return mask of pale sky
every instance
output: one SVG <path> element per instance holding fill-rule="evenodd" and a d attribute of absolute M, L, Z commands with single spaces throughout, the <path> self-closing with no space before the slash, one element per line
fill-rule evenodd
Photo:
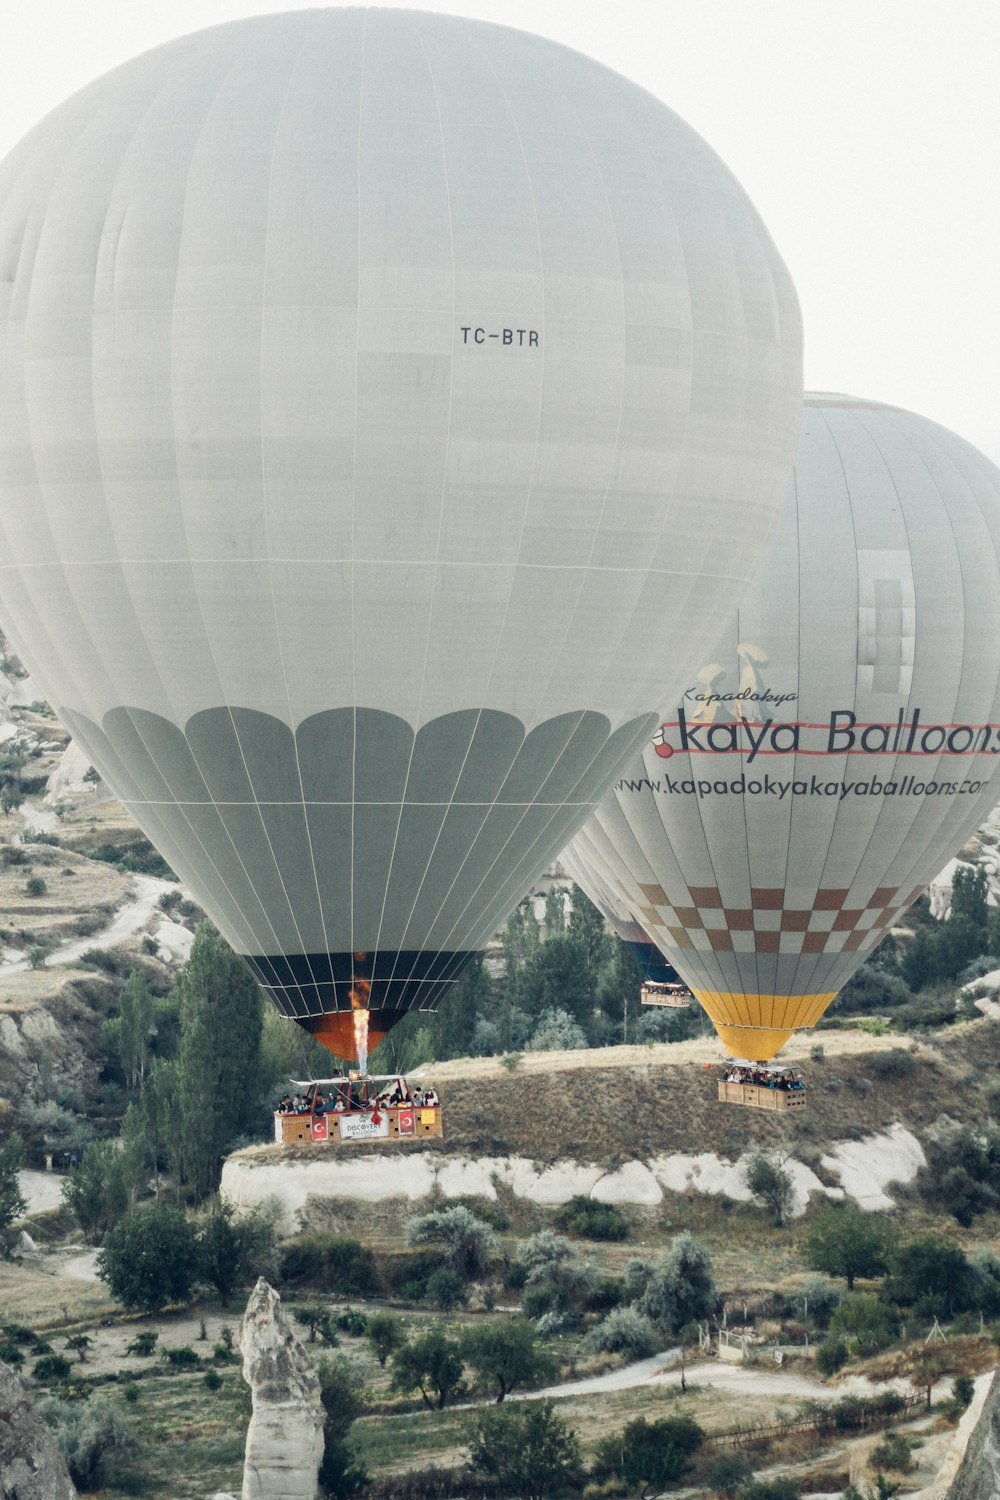
<path fill-rule="evenodd" d="M 904 405 L 959 432 L 1000 463 L 1000 38 L 1000 0 L 457 0 L 443 4 L 414 2 L 410 8 L 468 15 L 533 31 L 575 47 L 638 82 L 675 109 L 714 146 L 750 193 L 790 268 L 802 302 L 806 334 L 806 384 Z M 42 116 L 80 86 L 137 53 L 183 33 L 260 11 L 306 8 L 301 1 L 199 0 L 7 0 L 0 8 L 0 53 L 5 69 L 0 101 L 0 157 Z"/>

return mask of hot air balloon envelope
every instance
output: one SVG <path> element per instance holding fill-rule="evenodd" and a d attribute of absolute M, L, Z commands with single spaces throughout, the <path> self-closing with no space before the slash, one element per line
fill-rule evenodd
<path fill-rule="evenodd" d="M 699 997 L 731 1052 L 756 1060 L 769 1059 L 795 1030 L 814 1024 L 853 972 L 998 801 L 1000 738 L 1000 471 L 955 434 L 909 412 L 848 397 L 809 395 L 792 492 L 765 560 L 734 621 L 691 679 L 637 763 L 587 823 L 568 851 L 569 866 L 596 901 L 645 929 Z"/>
<path fill-rule="evenodd" d="M 329 9 L 243 19 L 154 49 L 82 90 L 41 123 L 0 167 L 0 614 L 13 642 L 88 755 L 283 1010 L 350 1055 L 349 1009 L 369 1010 L 373 1037 L 411 1007 L 430 1008 L 649 736 L 664 688 L 662 660 L 693 663 L 763 544 L 784 492 L 800 414 L 800 323 L 794 291 L 764 227 L 727 169 L 678 117 L 634 85 L 555 43 L 472 21 L 395 10 Z"/>

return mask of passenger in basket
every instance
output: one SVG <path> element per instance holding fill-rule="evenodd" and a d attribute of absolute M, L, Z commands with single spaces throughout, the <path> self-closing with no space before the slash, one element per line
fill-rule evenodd
<path fill-rule="evenodd" d="M 439 1107 L 439 1098 L 435 1089 L 431 1088 L 425 1091 L 424 1100 L 424 1107 L 431 1108 L 435 1108 Z"/>

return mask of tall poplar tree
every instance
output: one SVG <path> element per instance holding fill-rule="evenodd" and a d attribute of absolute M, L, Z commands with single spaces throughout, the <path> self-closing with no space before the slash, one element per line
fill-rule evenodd
<path fill-rule="evenodd" d="M 260 1052 L 263 1024 L 261 991 L 248 971 L 210 922 L 198 927 L 189 959 L 180 972 L 175 987 L 181 1015 L 181 1040 L 177 1069 L 183 1177 L 199 1199 L 216 1187 L 223 1155 L 235 1140 L 253 1129 L 258 1115 L 261 1080 Z"/>

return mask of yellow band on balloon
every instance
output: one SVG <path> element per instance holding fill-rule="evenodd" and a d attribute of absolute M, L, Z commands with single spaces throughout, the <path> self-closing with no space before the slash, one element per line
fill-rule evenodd
<path fill-rule="evenodd" d="M 705 991 L 694 988 L 693 993 L 709 1015 L 723 1043 L 731 1053 L 756 1061 L 766 1061 L 773 1057 L 797 1030 L 815 1025 L 837 993 L 798 995 L 767 995 Z"/>

